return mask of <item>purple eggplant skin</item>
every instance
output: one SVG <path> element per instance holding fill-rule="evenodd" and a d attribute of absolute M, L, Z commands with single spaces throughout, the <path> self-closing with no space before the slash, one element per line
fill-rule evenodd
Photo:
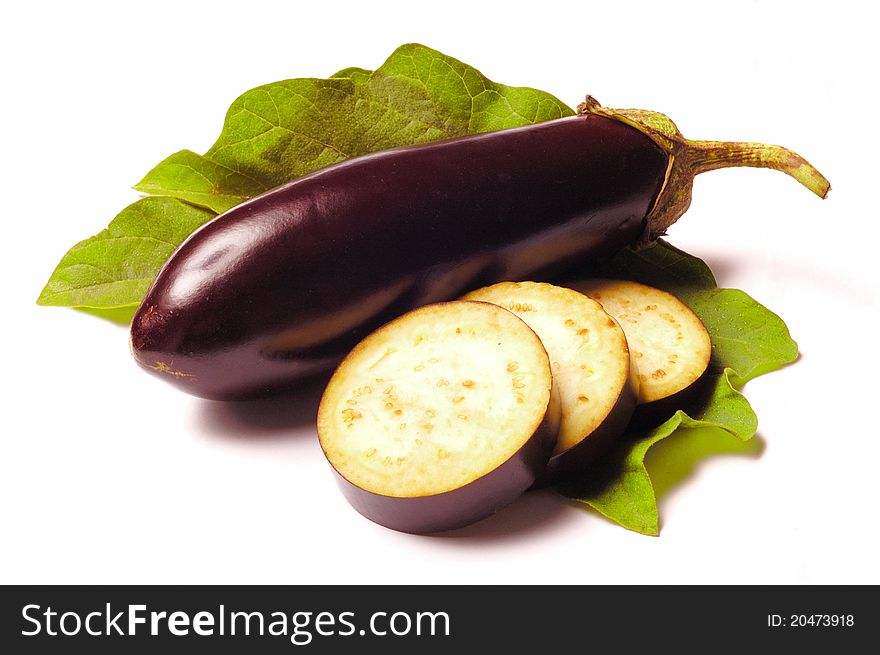
<path fill-rule="evenodd" d="M 365 335 L 402 313 L 426 304 L 452 299 L 481 286 L 507 280 L 549 280 L 585 258 L 612 254 L 642 236 L 648 215 L 663 185 L 669 159 L 664 151 L 642 132 L 619 121 L 596 115 L 578 115 L 528 126 L 385 151 L 341 162 L 269 191 L 227 211 L 192 234 L 162 267 L 131 324 L 131 349 L 139 365 L 190 393 L 210 399 L 245 399 L 294 388 L 306 378 L 333 368 Z"/>

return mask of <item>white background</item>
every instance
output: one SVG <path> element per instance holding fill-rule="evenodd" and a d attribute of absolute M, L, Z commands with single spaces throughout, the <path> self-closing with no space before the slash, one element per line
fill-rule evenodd
<path fill-rule="evenodd" d="M 876 388 L 878 315 L 877 38 L 865 4 L 785 2 L 714 3 L 508 2 L 250 2 L 16 3 L 5 8 L 0 33 L 3 209 L 0 267 L 3 424 L 0 452 L 0 582 L 224 583 L 443 582 L 878 583 L 880 420 Z M 492 519 L 447 537 L 415 537 L 386 530 L 359 517 L 337 492 L 310 425 L 310 399 L 246 405 L 212 403 L 184 395 L 140 371 L 129 357 L 125 329 L 73 311 L 35 306 L 34 301 L 58 260 L 73 243 L 102 229 L 136 194 L 128 189 L 153 165 L 177 149 L 206 150 L 219 133 L 225 110 L 239 92 L 286 77 L 324 76 L 349 65 L 376 68 L 397 45 L 419 41 L 470 63 L 498 82 L 539 87 L 574 105 L 588 92 L 609 106 L 633 106 L 665 111 L 690 138 L 770 141 L 787 145 L 807 157 L 831 179 L 834 190 L 825 203 L 778 173 L 739 169 L 698 178 L 692 209 L 670 233 L 672 243 L 708 260 L 723 286 L 741 287 L 784 317 L 803 351 L 799 363 L 746 385 L 760 422 L 759 436 L 746 448 L 717 439 L 717 455 L 675 465 L 676 443 L 658 446 L 651 469 L 692 469 L 660 497 L 662 536 L 642 537 L 561 501 L 549 492 L 528 495 Z"/>

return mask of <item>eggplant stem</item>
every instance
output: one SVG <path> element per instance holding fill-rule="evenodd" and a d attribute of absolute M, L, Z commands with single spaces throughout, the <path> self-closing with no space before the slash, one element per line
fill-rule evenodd
<path fill-rule="evenodd" d="M 830 183 L 821 173 L 801 156 L 781 146 L 749 142 L 696 141 L 686 139 L 668 117 L 658 112 L 633 109 L 612 109 L 603 107 L 590 95 L 578 106 L 577 113 L 581 115 L 594 115 L 622 122 L 640 131 L 657 144 L 669 157 L 665 180 L 646 219 L 646 225 L 637 247 L 649 245 L 666 233 L 666 229 L 678 220 L 690 205 L 694 177 L 701 173 L 722 168 L 742 166 L 773 169 L 787 174 L 824 199 L 830 190 Z"/>
<path fill-rule="evenodd" d="M 730 167 L 745 167 L 766 168 L 782 172 L 792 177 L 821 198 L 826 198 L 830 188 L 830 183 L 819 171 L 800 155 L 782 146 L 751 142 L 691 141 L 687 141 L 688 153 L 694 174 Z"/>

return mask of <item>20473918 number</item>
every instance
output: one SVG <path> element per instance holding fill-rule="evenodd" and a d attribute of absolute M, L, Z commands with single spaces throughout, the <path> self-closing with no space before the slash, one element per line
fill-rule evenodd
<path fill-rule="evenodd" d="M 793 614 L 786 616 L 775 614 L 767 614 L 767 623 L 768 627 L 790 627 L 794 628 L 813 627 L 854 627 L 854 615 L 850 614 Z"/>

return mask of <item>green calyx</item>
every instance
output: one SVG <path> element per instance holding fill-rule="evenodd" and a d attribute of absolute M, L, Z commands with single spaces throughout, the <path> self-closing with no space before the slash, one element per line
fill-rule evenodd
<path fill-rule="evenodd" d="M 669 161 L 663 186 L 648 216 L 645 230 L 638 245 L 644 246 L 654 242 L 688 209 L 691 201 L 694 176 L 701 173 L 722 168 L 742 166 L 773 169 L 789 175 L 822 198 L 826 197 L 830 189 L 830 183 L 820 172 L 801 156 L 781 146 L 748 142 L 695 141 L 686 139 L 671 119 L 662 113 L 635 109 L 611 109 L 603 107 L 592 96 L 588 96 L 577 108 L 577 114 L 602 116 L 628 124 L 645 134 L 668 154 Z"/>

